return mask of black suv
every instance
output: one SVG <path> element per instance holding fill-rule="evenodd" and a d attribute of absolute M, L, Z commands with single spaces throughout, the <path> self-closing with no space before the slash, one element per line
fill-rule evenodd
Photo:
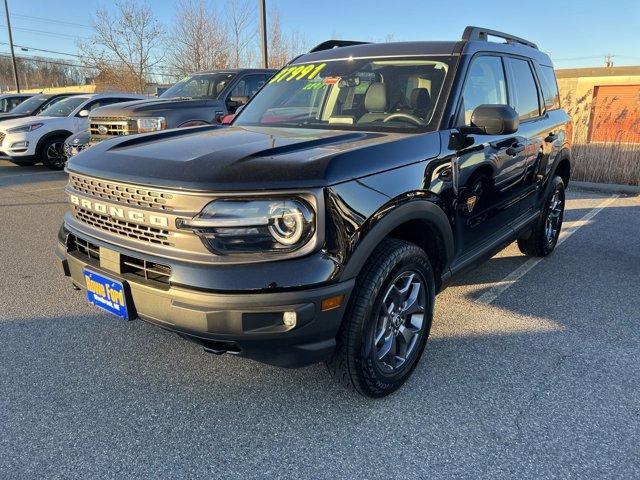
<path fill-rule="evenodd" d="M 416 367 L 430 332 L 435 296 L 456 275 L 516 240 L 526 255 L 546 256 L 555 248 L 562 223 L 565 193 L 570 174 L 569 118 L 561 108 L 551 60 L 529 41 L 499 32 L 468 26 L 461 41 L 370 44 L 328 41 L 288 64 L 243 108 L 230 127 L 207 126 L 125 138 L 100 144 L 68 162 L 70 210 L 60 231 L 57 255 L 62 270 L 98 306 L 124 318 L 139 318 L 201 343 L 208 352 L 237 354 L 275 365 L 294 367 L 324 360 L 330 373 L 340 382 L 368 396 L 385 396 L 399 387 Z M 504 43 L 488 41 L 488 36 L 502 38 Z"/>
<path fill-rule="evenodd" d="M 196 73 L 181 80 L 168 89 L 157 98 L 137 101 L 97 109 L 91 113 L 89 131 L 81 132 L 67 139 L 64 150 L 68 158 L 87 147 L 100 141 L 118 136 L 183 127 L 221 123 L 224 116 L 235 113 L 238 108 L 246 103 L 272 76 L 277 70 L 261 69 L 236 69 L 232 70 L 202 72 Z"/>

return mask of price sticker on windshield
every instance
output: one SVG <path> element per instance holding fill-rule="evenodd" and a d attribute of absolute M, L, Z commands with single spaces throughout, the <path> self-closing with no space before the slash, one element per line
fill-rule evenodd
<path fill-rule="evenodd" d="M 326 67 L 326 63 L 316 65 L 316 64 L 295 65 L 284 68 L 271 79 L 270 83 L 274 83 L 294 81 L 305 80 L 312 80 Z"/>

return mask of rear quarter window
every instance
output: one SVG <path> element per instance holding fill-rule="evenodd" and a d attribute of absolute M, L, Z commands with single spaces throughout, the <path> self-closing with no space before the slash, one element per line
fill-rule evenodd
<path fill-rule="evenodd" d="M 546 109 L 551 110 L 560 108 L 559 93 L 555 73 L 553 68 L 548 66 L 542 66 L 541 64 L 540 69 L 542 73 L 541 83 Z"/>

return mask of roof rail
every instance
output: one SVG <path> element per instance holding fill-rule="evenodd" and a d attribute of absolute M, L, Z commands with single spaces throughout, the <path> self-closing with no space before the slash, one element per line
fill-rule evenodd
<path fill-rule="evenodd" d="M 370 42 L 357 41 L 341 40 L 328 40 L 317 45 L 307 53 L 312 53 L 325 50 L 329 50 L 335 48 L 343 47 L 348 46 L 365 44 L 372 43 Z"/>
<path fill-rule="evenodd" d="M 512 44 L 516 43 L 528 46 L 535 49 L 539 49 L 536 44 L 525 39 L 499 31 L 473 26 L 467 26 L 463 33 L 462 40 L 467 41 L 488 41 L 489 36 L 497 37 L 506 40 L 506 43 Z"/>

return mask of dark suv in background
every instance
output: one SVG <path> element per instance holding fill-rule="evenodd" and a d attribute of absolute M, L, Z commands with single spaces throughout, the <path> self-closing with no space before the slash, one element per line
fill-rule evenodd
<path fill-rule="evenodd" d="M 486 29 L 468 26 L 461 41 L 388 43 L 326 42 L 286 66 L 246 105 L 229 127 L 207 126 L 162 132 L 101 143 L 68 162 L 70 210 L 60 231 L 57 255 L 61 271 L 86 292 L 90 302 L 125 319 L 139 318 L 202 344 L 208 352 L 237 354 L 275 365 L 294 367 L 324 360 L 335 380 L 366 395 L 377 397 L 392 393 L 407 379 L 421 357 L 431 327 L 435 297 L 455 277 L 515 240 L 526 255 L 543 256 L 551 254 L 559 238 L 570 171 L 569 117 L 561 108 L 551 59 L 528 40 Z"/>
<path fill-rule="evenodd" d="M 91 114 L 89 131 L 80 133 L 67 140 L 65 150 L 69 158 L 88 146 L 112 137 L 139 133 L 143 133 L 167 129 L 220 123 L 223 117 L 234 112 L 248 101 L 268 80 L 277 71 L 266 69 L 239 69 L 196 73 L 178 82 L 155 99 L 144 100 L 98 109 Z"/>

